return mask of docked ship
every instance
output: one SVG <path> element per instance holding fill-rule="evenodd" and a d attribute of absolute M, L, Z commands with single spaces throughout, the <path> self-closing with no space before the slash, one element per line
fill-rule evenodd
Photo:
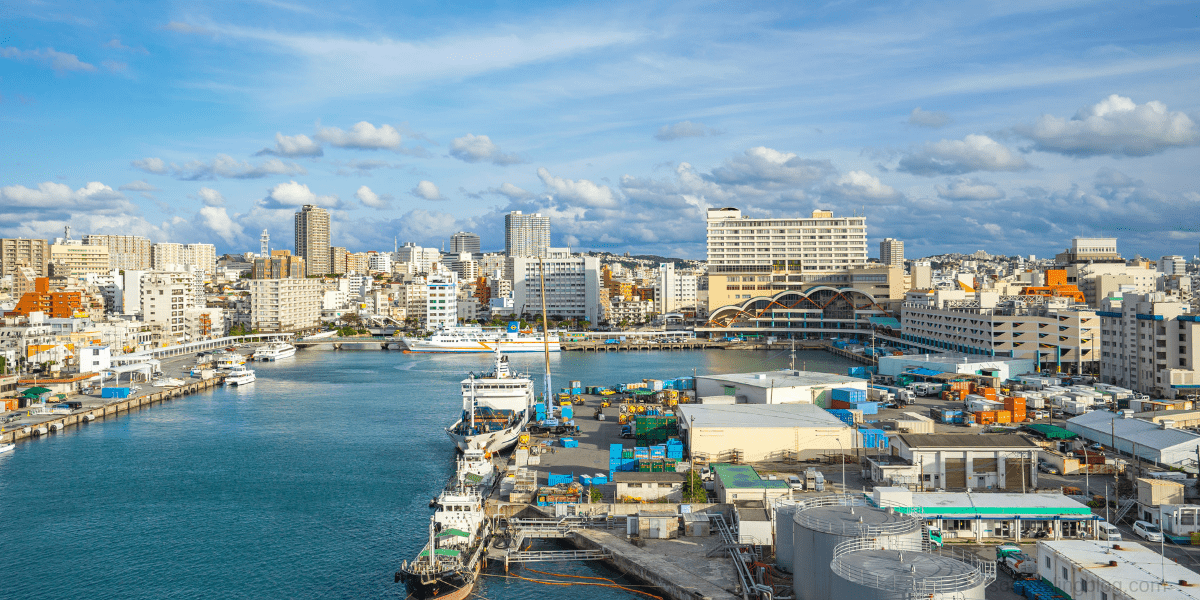
<path fill-rule="evenodd" d="M 477 580 L 490 529 L 484 510 L 484 502 L 489 485 L 482 484 L 482 479 L 494 479 L 495 466 L 480 451 L 460 460 L 456 475 L 436 499 L 438 509 L 431 518 L 427 542 L 414 560 L 405 562 L 395 576 L 397 582 L 404 581 L 410 598 L 441 600 L 462 600 L 469 596 Z M 479 472 L 486 469 L 491 471 L 482 478 Z"/>
<path fill-rule="evenodd" d="M 230 369 L 224 380 L 225 386 L 238 386 L 252 383 L 257 379 L 254 371 L 247 368 L 243 365 L 238 365 Z"/>
<path fill-rule="evenodd" d="M 544 348 L 545 335 L 532 332 L 521 332 L 511 325 L 507 330 L 499 328 L 467 327 L 456 327 L 439 329 L 427 338 L 401 338 L 407 352 L 426 353 L 472 353 L 493 352 L 501 343 L 506 353 L 533 352 L 542 352 Z M 558 333 L 549 333 L 550 350 L 556 352 L 561 350 Z"/>
<path fill-rule="evenodd" d="M 515 444 L 521 431 L 528 423 L 535 399 L 533 383 L 528 376 L 512 373 L 507 356 L 496 350 L 496 361 L 493 371 L 478 378 L 471 376 L 461 382 L 463 405 L 460 419 L 445 430 L 460 451 L 475 449 L 485 452 L 499 452 Z"/>
<path fill-rule="evenodd" d="M 212 354 L 212 360 L 215 367 L 223 370 L 232 369 L 237 366 L 244 365 L 246 361 L 244 356 L 238 353 L 226 350 L 220 350 Z"/>
<path fill-rule="evenodd" d="M 274 361 L 293 356 L 296 351 L 296 347 L 286 342 L 279 341 L 277 342 L 271 342 L 257 349 L 252 356 L 252 360 L 257 361 Z"/>

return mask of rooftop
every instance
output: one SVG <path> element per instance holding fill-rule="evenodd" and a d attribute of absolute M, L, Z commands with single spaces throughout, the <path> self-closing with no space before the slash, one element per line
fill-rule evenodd
<path fill-rule="evenodd" d="M 788 485 L 783 480 L 765 480 L 760 477 L 755 469 L 748 465 L 737 465 L 726 463 L 717 463 L 710 466 L 725 488 L 746 489 L 750 488 L 767 489 L 788 489 Z"/>
<path fill-rule="evenodd" d="M 686 480 L 686 473 L 669 472 L 629 472 L 619 471 L 613 473 L 613 482 L 617 483 L 628 482 L 656 482 L 681 483 Z"/>
<path fill-rule="evenodd" d="M 737 512 L 739 521 L 770 521 L 770 515 L 765 507 L 763 502 L 759 500 L 740 500 L 734 502 L 734 507 Z"/>
<path fill-rule="evenodd" d="M 1157 424 L 1134 418 L 1123 418 L 1118 414 L 1105 411 L 1094 411 L 1071 419 L 1067 423 L 1067 430 L 1083 435 L 1086 429 L 1098 439 L 1109 439 L 1113 436 L 1139 446 L 1156 450 L 1163 450 L 1182 445 L 1200 445 L 1200 435 L 1180 429 L 1161 429 Z"/>
<path fill-rule="evenodd" d="M 1200 588 L 1193 585 L 1181 586 L 1177 583 L 1181 581 L 1195 582 L 1200 580 L 1200 575 L 1157 553 L 1139 544 L 1125 541 L 1119 542 L 1120 550 L 1114 550 L 1112 542 L 1093 540 L 1038 541 L 1038 554 L 1042 555 L 1046 549 L 1057 553 L 1083 568 L 1087 573 L 1103 582 L 1109 588 L 1123 590 L 1123 595 L 1136 600 L 1200 600 Z M 1116 566 L 1108 566 L 1111 561 L 1116 561 Z"/>
<path fill-rule="evenodd" d="M 682 426 L 702 428 L 736 427 L 787 428 L 803 427 L 812 428 L 832 428 L 843 429 L 848 427 L 845 423 L 822 408 L 811 404 L 790 403 L 788 404 L 732 404 L 726 405 L 682 404 L 678 406 Z"/>
<path fill-rule="evenodd" d="M 912 506 L 921 508 L 923 518 L 936 518 L 935 515 L 966 515 L 988 517 L 1018 516 L 1024 518 L 1040 515 L 1050 516 L 1073 515 L 1092 516 L 1091 509 L 1077 501 L 1061 494 L 1021 493 L 980 493 L 966 492 L 958 493 L 936 492 L 912 493 Z"/>
<path fill-rule="evenodd" d="M 900 356 L 881 356 L 879 360 L 893 360 L 904 361 L 908 364 L 916 365 L 920 364 L 939 365 L 987 364 L 1022 363 L 1029 362 L 1029 359 L 1025 359 L 1006 357 L 994 357 L 975 354 L 953 353 L 941 353 L 937 354 L 908 355 Z"/>
<path fill-rule="evenodd" d="M 862 385 L 866 383 L 864 379 L 843 375 L 819 372 L 783 370 L 735 374 L 711 375 L 698 376 L 697 379 L 706 379 L 719 382 L 734 383 L 746 386 L 770 388 L 782 388 L 824 385 L 836 385 L 857 384 Z"/>
<path fill-rule="evenodd" d="M 907 446 L 914 449 L 945 448 L 1038 448 L 1037 444 L 1025 437 L 1013 434 L 980 435 L 976 434 L 902 434 L 897 437 Z"/>

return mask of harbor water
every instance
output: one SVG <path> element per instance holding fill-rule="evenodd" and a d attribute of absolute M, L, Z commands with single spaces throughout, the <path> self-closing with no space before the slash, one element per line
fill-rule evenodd
<path fill-rule="evenodd" d="M 305 350 L 279 362 L 253 364 L 259 378 L 254 384 L 197 394 L 17 445 L 16 451 L 0 455 L 0 599 L 317 598 L 404 598 L 403 585 L 393 583 L 393 573 L 423 545 L 429 520 L 428 501 L 453 472 L 454 449 L 442 429 L 453 422 L 462 406 L 457 384 L 470 371 L 485 372 L 493 359 L 490 355 L 409 355 L 375 350 Z M 574 378 L 588 385 L 606 385 L 652 378 L 786 368 L 790 359 L 787 352 L 709 351 L 551 355 L 556 389 Z M 553 587 L 494 574 L 483 578 L 477 596 L 497 600 L 541 598 L 553 593 L 581 599 L 645 597 L 609 588 Z M 797 352 L 797 367 L 843 373 L 855 363 L 820 352 Z M 545 564 L 538 570 L 620 578 L 620 574 L 600 564 Z M 511 356 L 513 368 L 534 374 L 540 387 L 543 368 L 541 353 Z"/>

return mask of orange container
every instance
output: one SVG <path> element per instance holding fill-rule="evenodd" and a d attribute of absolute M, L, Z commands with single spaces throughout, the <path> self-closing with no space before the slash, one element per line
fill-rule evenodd
<path fill-rule="evenodd" d="M 1022 410 L 1020 411 L 1011 411 L 1012 415 L 1012 422 L 1017 423 L 1025 422 L 1027 419 L 1027 415 L 1026 411 Z"/>
<path fill-rule="evenodd" d="M 996 411 L 980 411 L 975 413 L 977 423 L 981 425 L 989 425 L 996 422 Z"/>
<path fill-rule="evenodd" d="M 970 390 L 970 382 L 962 381 L 955 381 L 950 383 L 950 390 Z"/>
<path fill-rule="evenodd" d="M 995 411 L 996 423 L 1012 423 L 1013 421 L 1012 412 L 1005 410 L 1001 410 L 999 411 Z"/>

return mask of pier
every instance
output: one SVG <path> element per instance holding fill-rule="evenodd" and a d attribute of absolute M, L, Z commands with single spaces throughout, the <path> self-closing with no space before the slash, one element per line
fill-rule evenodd
<path fill-rule="evenodd" d="M 654 342 L 643 340 L 628 340 L 617 343 L 609 343 L 605 341 L 585 341 L 561 342 L 562 351 L 601 352 L 676 350 L 728 349 L 738 347 L 738 344 L 707 339 L 697 338 Z"/>

